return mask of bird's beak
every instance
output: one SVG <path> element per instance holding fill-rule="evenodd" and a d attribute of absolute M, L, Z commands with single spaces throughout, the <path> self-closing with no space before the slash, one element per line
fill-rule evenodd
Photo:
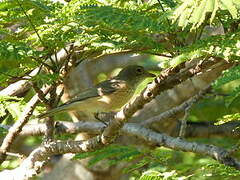
<path fill-rule="evenodd" d="M 146 72 L 146 76 L 149 77 L 156 77 L 156 75 L 148 72 Z"/>

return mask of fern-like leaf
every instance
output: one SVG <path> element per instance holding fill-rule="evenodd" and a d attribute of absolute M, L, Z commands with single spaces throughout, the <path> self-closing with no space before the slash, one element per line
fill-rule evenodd
<path fill-rule="evenodd" d="M 221 86 L 226 84 L 235 80 L 240 79 L 240 66 L 238 66 L 240 65 L 236 66 L 230 69 L 224 71 L 221 77 L 216 80 L 213 85 L 214 88 L 220 88 Z"/>
<path fill-rule="evenodd" d="M 213 22 L 217 12 L 223 9 L 226 9 L 230 13 L 232 17 L 236 19 L 238 15 L 238 9 L 240 9 L 239 5 L 232 0 L 220 0 L 222 1 L 216 0 L 186 0 L 173 12 L 174 18 L 173 17 L 174 23 L 178 18 L 178 25 L 183 28 L 184 28 L 189 24 L 191 24 L 191 30 L 194 30 L 200 26 L 204 23 L 208 14 L 211 14 L 210 19 L 210 24 Z"/>
<path fill-rule="evenodd" d="M 237 9 L 232 0 L 221 0 L 223 6 L 227 9 L 234 19 L 237 19 L 238 15 Z"/>

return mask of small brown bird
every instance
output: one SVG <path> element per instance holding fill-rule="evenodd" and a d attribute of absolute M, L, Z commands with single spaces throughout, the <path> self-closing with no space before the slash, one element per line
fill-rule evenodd
<path fill-rule="evenodd" d="M 92 114 L 100 112 L 107 112 L 114 111 L 119 109 L 128 102 L 133 95 L 137 87 L 145 78 L 150 77 L 155 77 L 155 75 L 145 70 L 144 67 L 136 65 L 131 65 L 124 68 L 120 71 L 118 75 L 108 80 L 102 82 L 93 87 L 86 90 L 75 97 L 69 101 L 61 105 L 60 106 L 40 115 L 39 118 L 50 116 L 56 113 L 67 111 L 83 111 L 81 112 Z"/>

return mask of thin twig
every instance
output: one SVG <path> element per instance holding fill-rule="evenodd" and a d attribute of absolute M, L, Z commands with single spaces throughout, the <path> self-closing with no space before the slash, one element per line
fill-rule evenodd
<path fill-rule="evenodd" d="M 183 138 L 185 136 L 187 125 L 187 117 L 189 116 L 189 112 L 191 107 L 191 105 L 189 106 L 185 109 L 185 113 L 184 116 L 181 120 L 181 125 L 179 133 L 179 137 Z"/>
<path fill-rule="evenodd" d="M 191 98 L 186 108 L 185 107 L 185 112 L 184 116 L 181 121 L 181 125 L 179 135 L 179 137 L 184 137 L 186 132 L 187 124 L 187 118 L 189 114 L 190 109 L 194 103 L 195 103 L 200 99 L 202 98 L 204 94 L 205 94 L 210 90 L 211 86 L 210 84 L 209 86 L 206 87 L 208 88 L 205 88 L 198 93 L 198 94 Z"/>
<path fill-rule="evenodd" d="M 22 10 L 24 14 L 28 20 L 34 31 L 37 35 L 40 41 L 44 47 L 45 47 L 44 43 L 41 38 L 33 23 L 27 14 L 21 3 L 20 4 L 19 0 L 17 0 L 17 2 L 19 6 Z"/>
<path fill-rule="evenodd" d="M 46 124 L 46 128 L 47 126 L 46 132 L 43 138 L 44 141 L 42 142 L 47 143 L 52 142 L 54 139 L 54 120 L 52 116 L 45 118 Z M 56 84 L 50 91 L 50 97 L 49 104 L 48 108 L 50 109 L 54 108 L 56 93 L 56 88 L 57 90 Z"/>
<path fill-rule="evenodd" d="M 163 7 L 161 2 L 159 1 L 161 0 L 158 0 L 158 2 L 163 12 L 165 12 L 165 9 Z M 166 17 L 167 22 L 170 28 L 171 24 L 168 18 Z"/>
<path fill-rule="evenodd" d="M 58 70 L 59 68 L 59 63 L 57 55 L 57 52 L 55 50 L 54 53 L 56 64 Z"/>
<path fill-rule="evenodd" d="M 6 155 L 9 156 L 17 157 L 18 158 L 23 159 L 25 156 L 21 154 L 17 153 L 9 152 L 5 152 Z M 0 150 L 0 153 L 3 153 L 5 153 L 1 151 L 3 150 Z"/>
<path fill-rule="evenodd" d="M 62 88 L 60 93 L 59 93 L 55 99 L 54 105 L 52 106 L 56 107 L 59 103 L 63 94 L 64 94 L 64 88 Z"/>
<path fill-rule="evenodd" d="M 208 86 L 208 87 L 200 91 L 199 92 L 199 93 L 194 96 L 181 104 L 180 105 L 173 108 L 169 110 L 164 112 L 159 115 L 152 117 L 145 121 L 141 122 L 141 124 L 145 126 L 149 126 L 154 123 L 160 123 L 168 118 L 169 118 L 183 111 L 189 107 L 190 107 L 195 103 L 209 90 L 210 86 Z"/>
<path fill-rule="evenodd" d="M 26 106 L 25 110 L 22 113 L 19 120 L 16 121 L 14 125 L 10 128 L 8 133 L 5 137 L 0 148 L 0 151 L 1 149 L 2 153 L 0 153 L 0 164 L 5 160 L 6 156 L 6 152 L 9 151 L 11 145 L 15 139 L 16 137 L 21 131 L 23 127 L 28 121 L 33 112 L 33 111 L 35 108 L 40 99 L 38 94 L 35 94 L 32 98 L 28 103 Z M 44 88 L 43 92 L 46 93 L 49 91 L 50 87 L 45 87 L 47 88 Z"/>
<path fill-rule="evenodd" d="M 10 74 L 4 72 L 0 72 L 0 74 L 2 74 L 9 77 L 14 79 L 14 81 L 19 80 L 28 80 L 28 78 L 24 77 L 20 77 L 14 76 Z"/>
<path fill-rule="evenodd" d="M 49 102 L 45 97 L 45 95 L 41 89 L 39 88 L 38 87 L 36 83 L 32 83 L 33 87 L 33 88 L 37 94 L 38 94 L 40 99 L 45 105 L 49 106 Z"/>
<path fill-rule="evenodd" d="M 35 26 L 28 15 L 27 14 L 21 3 L 20 4 L 19 0 L 17 0 L 17 2 L 19 6 L 22 10 L 24 14 L 28 20 L 31 26 L 38 37 L 38 38 L 41 43 L 43 47 L 47 47 L 41 38 L 36 28 L 35 27 Z M 51 61 L 54 66 L 55 64 L 55 63 L 52 58 L 50 54 L 49 58 Z"/>
<path fill-rule="evenodd" d="M 44 61 L 40 60 L 40 58 L 36 57 L 38 58 L 34 57 L 30 57 L 32 58 L 36 61 L 42 65 L 43 65 L 48 69 L 53 71 L 54 69 L 54 68 L 45 62 Z M 44 60 L 46 61 L 48 59 Z M 39 70 L 39 72 L 40 72 L 40 71 Z"/>

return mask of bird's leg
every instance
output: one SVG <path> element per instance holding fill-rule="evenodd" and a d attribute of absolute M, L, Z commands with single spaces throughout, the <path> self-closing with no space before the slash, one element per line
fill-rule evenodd
<path fill-rule="evenodd" d="M 107 126 L 108 125 L 105 121 L 106 119 L 105 115 L 106 117 L 106 113 L 104 112 L 98 112 L 94 113 L 94 115 L 95 119 L 101 122 Z"/>
<path fill-rule="evenodd" d="M 116 112 L 96 112 L 98 113 L 94 113 L 94 117 L 99 121 L 106 125 L 107 127 L 108 123 L 107 122 L 114 117 L 115 113 Z"/>

